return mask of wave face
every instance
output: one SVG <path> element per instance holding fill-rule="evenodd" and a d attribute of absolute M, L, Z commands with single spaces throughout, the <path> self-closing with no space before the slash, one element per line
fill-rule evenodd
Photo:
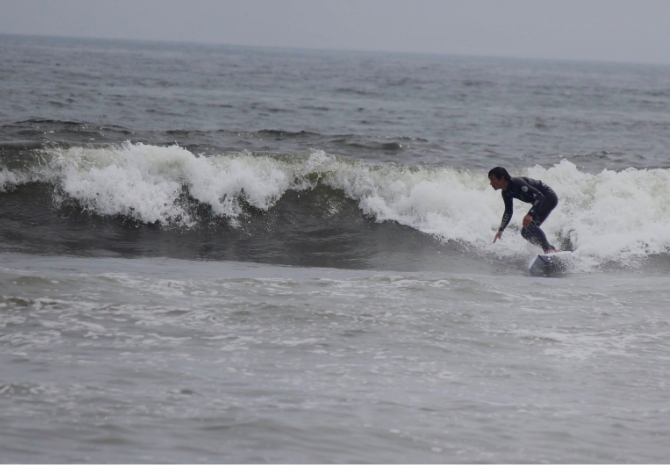
<path fill-rule="evenodd" d="M 437 166 L 414 166 L 374 163 L 329 154 L 319 150 L 289 154 L 257 154 L 243 152 L 199 157 L 182 147 L 125 143 L 106 147 L 50 148 L 25 152 L 21 159 L 6 160 L 0 174 L 3 216 L 11 220 L 3 231 L 3 249 L 24 251 L 36 247 L 80 253 L 166 254 L 202 258 L 230 258 L 292 264 L 365 266 L 370 256 L 404 250 L 396 261 L 422 263 L 435 252 L 499 260 L 523 260 L 534 250 L 517 234 L 527 205 L 515 202 L 516 213 L 501 242 L 490 244 L 504 210 L 500 194 L 492 190 L 483 171 Z M 513 173 L 543 180 L 557 192 L 560 203 L 543 227 L 551 240 L 575 251 L 581 268 L 590 269 L 607 264 L 633 266 L 650 257 L 664 257 L 670 249 L 670 169 L 629 169 L 619 172 L 604 170 L 596 175 L 583 172 L 567 160 L 547 169 L 537 166 Z"/>

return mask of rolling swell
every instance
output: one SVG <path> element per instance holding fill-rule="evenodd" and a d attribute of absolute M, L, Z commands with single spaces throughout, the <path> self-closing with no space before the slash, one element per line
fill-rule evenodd
<path fill-rule="evenodd" d="M 424 139 L 404 135 L 388 136 L 362 136 L 358 134 L 327 134 L 310 131 L 292 131 L 279 128 L 271 128 L 252 131 L 239 131 L 222 129 L 210 130 L 187 128 L 158 131 L 138 128 L 130 129 L 115 125 L 103 125 L 87 121 L 78 121 L 47 119 L 30 119 L 0 125 L 0 154 L 12 152 L 54 147 L 66 148 L 79 147 L 98 147 L 121 144 L 131 138 L 134 142 L 161 146 L 178 144 L 196 154 L 215 155 L 225 152 L 235 152 L 243 149 L 255 152 L 290 153 L 308 150 L 313 147 L 318 147 L 330 153 L 336 153 L 356 158 L 370 160 L 396 161 L 402 153 L 425 163 L 425 153 L 437 150 L 439 146 Z"/>
<path fill-rule="evenodd" d="M 380 223 L 359 209 L 356 201 L 346 197 L 342 191 L 319 183 L 320 173 L 310 170 L 308 154 L 281 155 L 272 157 L 236 154 L 217 159 L 194 156 L 183 148 L 127 144 L 123 146 L 93 147 L 43 146 L 35 151 L 17 146 L 18 152 L 3 153 L 0 183 L 1 251 L 56 255 L 142 257 L 162 256 L 189 259 L 248 261 L 299 266 L 408 269 L 427 267 L 436 252 L 452 253 L 454 248 L 416 230 L 390 222 Z M 216 170 L 216 161 L 225 161 L 225 169 Z M 224 182 L 213 186 L 216 175 Z M 215 161 L 214 168 L 204 161 Z"/>
<path fill-rule="evenodd" d="M 151 256 L 263 262 L 288 265 L 402 269 L 444 269 L 446 263 L 458 264 L 458 270 L 476 269 L 482 256 L 487 267 L 513 262 L 521 265 L 534 250 L 517 235 L 522 215 L 517 214 L 501 243 L 490 245 L 503 210 L 499 195 L 491 190 L 483 173 L 447 167 L 408 166 L 386 163 L 369 163 L 316 150 L 282 154 L 240 152 L 198 157 L 183 147 L 124 143 L 102 147 L 48 147 L 3 155 L 0 175 L 3 252 L 15 252 L 90 255 Z M 542 179 L 557 190 L 561 202 L 543 229 L 564 248 L 575 249 L 581 269 L 590 270 L 610 264 L 618 266 L 639 266 L 650 259 L 664 268 L 670 247 L 670 222 L 667 207 L 670 196 L 670 170 L 626 170 L 618 173 L 606 170 L 596 176 L 582 172 L 566 160 L 548 170 L 537 166 L 519 174 Z"/>
<path fill-rule="evenodd" d="M 240 213 L 235 221 L 214 214 L 210 207 L 185 195 L 180 198 L 194 224 L 190 226 L 140 221 L 131 214 L 100 215 L 74 199 L 56 200 L 54 186 L 43 182 L 29 182 L 0 195 L 0 212 L 2 223 L 0 251 L 32 254 L 123 257 L 130 258 L 158 256 L 187 259 L 249 261 L 294 266 L 311 266 L 362 269 L 439 269 L 445 266 L 434 259 L 441 254 L 458 254 L 454 248 L 416 230 L 391 222 L 379 223 L 361 213 L 355 201 L 346 198 L 342 193 L 325 186 L 318 186 L 304 192 L 288 191 L 268 211 L 256 208 L 243 201 Z"/>

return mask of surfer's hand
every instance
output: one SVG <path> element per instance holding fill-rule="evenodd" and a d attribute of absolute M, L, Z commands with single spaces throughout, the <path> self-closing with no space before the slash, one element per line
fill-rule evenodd
<path fill-rule="evenodd" d="M 495 236 L 494 239 L 493 243 L 494 243 L 499 239 L 501 239 L 503 232 L 504 231 L 498 231 Z"/>
<path fill-rule="evenodd" d="M 523 227 L 527 227 L 530 226 L 530 225 L 533 220 L 533 218 L 529 215 L 528 214 L 524 216 L 523 221 L 522 220 Z"/>

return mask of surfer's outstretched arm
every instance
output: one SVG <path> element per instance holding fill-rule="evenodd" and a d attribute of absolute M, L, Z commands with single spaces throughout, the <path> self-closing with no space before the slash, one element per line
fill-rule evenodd
<path fill-rule="evenodd" d="M 504 230 L 507 226 L 512 218 L 513 212 L 513 201 L 511 196 L 506 195 L 505 191 L 502 191 L 502 195 L 505 205 L 505 209 L 498 232 L 495 235 L 493 243 L 494 243 L 499 239 L 501 239 Z"/>

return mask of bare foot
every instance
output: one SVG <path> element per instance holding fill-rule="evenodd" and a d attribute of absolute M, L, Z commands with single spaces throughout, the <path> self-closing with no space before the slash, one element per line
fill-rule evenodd
<path fill-rule="evenodd" d="M 560 252 L 560 250 L 554 249 L 550 249 L 546 251 L 545 250 L 545 254 L 549 254 L 556 253 Z"/>

